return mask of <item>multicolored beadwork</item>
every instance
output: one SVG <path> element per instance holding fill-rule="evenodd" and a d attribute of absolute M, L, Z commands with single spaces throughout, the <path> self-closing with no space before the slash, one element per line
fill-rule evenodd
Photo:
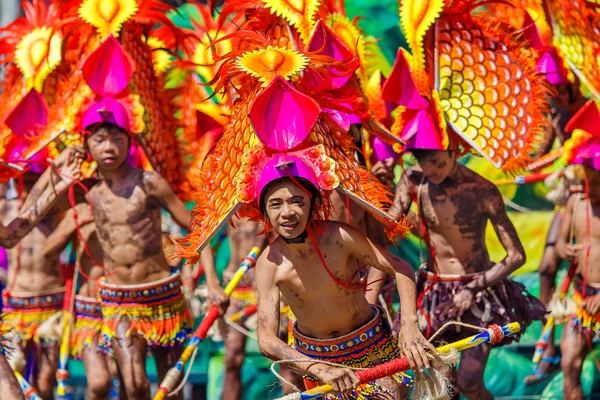
<path fill-rule="evenodd" d="M 600 293 L 600 288 L 587 285 L 583 291 L 583 286 L 580 279 L 576 278 L 572 297 L 575 301 L 577 305 L 576 310 L 576 314 L 571 316 L 569 319 L 569 324 L 579 330 L 585 335 L 591 335 L 597 339 L 600 339 L 600 312 L 593 316 L 579 306 L 584 299 L 592 297 L 599 293 Z"/>
<path fill-rule="evenodd" d="M 308 337 L 299 332 L 295 323 L 293 331 L 294 337 L 294 345 L 297 351 L 314 359 L 341 364 L 356 368 L 368 368 L 401 357 L 398 345 L 386 320 L 383 316 L 383 309 L 372 305 L 374 312 L 374 318 L 364 326 L 346 335 L 332 339 L 317 339 Z M 359 386 L 352 395 L 354 399 L 370 399 L 382 394 L 393 394 L 376 382 Z M 394 380 L 407 386 L 412 386 L 412 379 L 404 373 L 394 374 Z M 304 376 L 304 382 L 307 389 L 317 387 L 320 383 L 314 377 Z M 337 399 L 336 395 L 328 395 L 327 399 Z"/>
<path fill-rule="evenodd" d="M 129 335 L 134 331 L 146 339 L 149 349 L 156 347 L 170 347 L 176 344 L 185 342 L 192 334 L 193 319 L 186 305 L 181 289 L 181 279 L 178 273 L 169 276 L 158 281 L 142 285 L 116 285 L 107 283 L 105 278 L 101 278 L 98 282 L 98 294 L 101 304 L 104 323 L 99 344 L 99 348 L 106 353 L 110 352 L 112 339 L 117 337 L 117 328 L 121 321 L 126 318 L 131 324 L 125 335 Z"/>
<path fill-rule="evenodd" d="M 71 342 L 71 354 L 72 358 L 79 360 L 82 356 L 84 350 L 93 346 L 93 340 L 102 330 L 103 322 L 102 309 L 101 304 L 97 299 L 78 295 L 75 300 L 75 325 Z"/>
<path fill-rule="evenodd" d="M 25 343 L 32 339 L 43 344 L 54 344 L 55 341 L 48 342 L 40 339 L 37 335 L 38 328 L 49 318 L 62 311 L 65 292 L 65 287 L 37 293 L 11 292 L 4 291 L 2 295 L 3 299 L 2 334 L 6 336 L 10 335 L 16 338 L 18 343 Z"/>

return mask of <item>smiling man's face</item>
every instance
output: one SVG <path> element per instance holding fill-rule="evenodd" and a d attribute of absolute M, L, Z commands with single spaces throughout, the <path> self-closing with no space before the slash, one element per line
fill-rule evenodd
<path fill-rule="evenodd" d="M 301 235 L 306 229 L 310 215 L 311 209 L 311 200 L 308 193 L 299 187 L 291 180 L 286 179 L 275 183 L 267 189 L 265 196 L 265 208 L 267 216 L 273 227 L 274 231 L 285 239 L 293 239 Z"/>

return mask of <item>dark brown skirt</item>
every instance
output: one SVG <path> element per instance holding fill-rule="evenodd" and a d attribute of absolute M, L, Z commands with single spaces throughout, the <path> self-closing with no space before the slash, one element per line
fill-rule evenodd
<path fill-rule="evenodd" d="M 441 328 L 447 321 L 459 321 L 467 324 L 484 327 L 495 324 L 503 326 L 511 322 L 519 322 L 521 326 L 521 334 L 533 320 L 542 320 L 547 312 L 543 303 L 529 293 L 522 284 L 510 279 L 506 279 L 491 287 L 477 293 L 472 307 L 461 315 L 453 309 L 441 317 L 448 304 L 453 302 L 453 297 L 458 293 L 479 274 L 459 275 L 444 275 L 438 274 L 436 279 L 433 273 L 421 268 L 418 275 L 417 281 L 418 311 L 427 323 L 424 332 L 427 337 L 431 336 Z M 444 332 L 437 336 L 434 342 L 450 343 L 477 334 L 475 330 L 463 327 L 449 326 Z M 504 339 L 499 345 L 505 345 L 519 340 L 520 335 L 515 335 Z"/>

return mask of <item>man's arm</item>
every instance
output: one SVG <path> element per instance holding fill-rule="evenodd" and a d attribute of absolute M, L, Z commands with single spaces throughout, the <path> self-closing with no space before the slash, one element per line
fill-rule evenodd
<path fill-rule="evenodd" d="M 14 220 L 7 226 L 0 225 L 0 245 L 3 247 L 12 248 L 36 226 L 60 196 L 62 196 L 73 182 L 73 179 L 78 179 L 80 175 L 80 169 L 82 161 L 81 157 L 74 157 L 62 166 L 60 170 L 60 177 L 55 173 L 51 174 L 50 184 L 46 188 L 39 196 L 35 203 L 26 209 Z"/>
<path fill-rule="evenodd" d="M 395 198 L 392 206 L 389 210 L 388 213 L 395 218 L 398 219 L 403 215 L 406 215 L 409 211 L 412 203 L 411 188 L 411 179 L 412 171 L 413 170 L 409 169 L 402 175 L 396 187 Z"/>
<path fill-rule="evenodd" d="M 159 201 L 161 206 L 170 213 L 176 223 L 181 227 L 187 230 L 190 226 L 192 218 L 191 213 L 186 207 L 184 203 L 178 198 L 164 178 L 157 173 L 149 173 L 146 185 L 151 195 L 154 195 Z"/>
<path fill-rule="evenodd" d="M 91 213 L 90 206 L 86 203 L 80 203 L 75 206 L 75 209 L 69 209 L 67 211 L 57 227 L 48 237 L 45 242 L 43 250 L 43 255 L 46 256 L 57 253 L 63 250 L 71 240 L 73 240 L 77 228 L 74 219 L 74 213 L 77 212 L 77 224 L 81 227 L 93 221 Z"/>
<path fill-rule="evenodd" d="M 556 243 L 556 252 L 560 258 L 573 262 L 578 252 L 584 248 L 584 245 L 571 243 L 571 228 L 573 224 L 573 220 L 575 211 L 575 205 L 577 201 L 577 198 L 580 194 L 569 196 L 566 206 L 565 212 L 559 228 L 559 231 Z"/>
<path fill-rule="evenodd" d="M 525 252 L 521 242 L 515 229 L 507 214 L 504 202 L 498 189 L 492 184 L 488 190 L 489 196 L 486 202 L 485 210 L 489 214 L 492 225 L 502 245 L 507 252 L 507 256 L 500 262 L 496 264 L 491 268 L 468 284 L 465 288 L 473 292 L 478 292 L 488 287 L 493 286 L 509 276 L 513 272 L 524 264 L 526 260 Z"/>
<path fill-rule="evenodd" d="M 400 301 L 401 325 L 399 339 L 399 344 L 404 355 L 408 357 L 411 369 L 423 370 L 423 368 L 429 368 L 429 361 L 424 349 L 435 351 L 434 347 L 426 341 L 419 330 L 416 312 L 416 291 L 415 274 L 412 268 L 408 263 L 386 250 L 372 243 L 366 236 L 350 226 L 341 226 L 340 231 L 345 248 L 349 251 L 350 256 L 383 272 L 390 275 L 395 275 Z"/>
<path fill-rule="evenodd" d="M 61 152 L 56 159 L 52 160 L 50 165 L 38 179 L 30 191 L 21 208 L 21 209 L 25 210 L 35 203 L 43 191 L 51 184 L 52 176 L 56 170 L 62 168 L 65 163 L 70 163 L 74 162 L 75 158 L 83 158 L 85 152 L 80 145 L 73 145 Z M 49 213 L 59 213 L 69 209 L 70 205 L 66 196 L 61 196 L 55 203 Z M 84 199 L 85 194 L 81 190 L 77 190 L 75 194 L 76 202 L 81 203 Z M 70 179 L 74 177 L 66 177 Z"/>
<path fill-rule="evenodd" d="M 149 184 L 145 185 L 159 201 L 162 207 L 168 211 L 178 225 L 185 229 L 189 229 L 192 220 L 191 213 L 185 206 L 185 204 L 178 198 L 164 178 L 157 173 L 152 173 L 149 177 Z M 211 248 L 208 246 L 200 253 L 200 260 L 205 272 L 206 279 L 209 292 L 209 297 L 212 302 L 218 305 L 223 314 L 228 304 L 228 299 L 220 285 L 214 262 L 214 256 Z"/>

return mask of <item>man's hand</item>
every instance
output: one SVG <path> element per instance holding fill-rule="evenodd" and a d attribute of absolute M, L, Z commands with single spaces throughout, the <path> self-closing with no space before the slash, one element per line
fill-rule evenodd
<path fill-rule="evenodd" d="M 208 300 L 209 306 L 216 305 L 219 309 L 219 314 L 222 315 L 225 313 L 229 305 L 229 298 L 220 286 L 208 286 Z"/>
<path fill-rule="evenodd" d="M 459 316 L 461 315 L 470 308 L 474 300 L 474 291 L 466 288 L 463 289 L 453 297 L 453 302 L 455 306 L 456 312 L 457 310 Z"/>
<path fill-rule="evenodd" d="M 352 370 L 348 368 L 327 366 L 320 364 L 313 364 L 306 370 L 312 375 L 318 379 L 323 384 L 327 384 L 331 385 L 334 391 L 340 393 L 351 392 L 360 384 L 360 380 Z"/>
<path fill-rule="evenodd" d="M 412 323 L 401 322 L 401 326 L 398 339 L 398 345 L 403 356 L 407 357 L 412 370 L 417 371 L 423 371 L 424 368 L 430 368 L 430 363 L 427 354 L 427 350 L 431 351 L 433 354 L 437 354 L 435 347 L 424 338 L 416 322 Z"/>
<path fill-rule="evenodd" d="M 61 168 L 64 164 L 72 161 L 74 156 L 80 156 L 82 159 L 85 158 L 86 152 L 82 145 L 71 145 L 60 153 L 52 162 L 57 168 Z"/>
<path fill-rule="evenodd" d="M 383 184 L 387 186 L 391 185 L 394 179 L 394 173 L 393 169 L 394 165 L 394 158 L 389 158 L 384 161 L 379 161 L 372 167 L 371 171 L 379 181 Z"/>
<path fill-rule="evenodd" d="M 564 259 L 572 262 L 576 258 L 577 254 L 585 248 L 586 247 L 582 244 L 566 244 L 561 250 L 563 251 L 559 251 L 559 256 Z M 557 250 L 559 250 L 558 247 Z"/>
<path fill-rule="evenodd" d="M 181 274 L 182 284 L 183 287 L 193 291 L 195 288 L 195 284 L 193 272 L 193 266 L 190 264 L 186 264 L 184 265 L 183 265 Z"/>
<path fill-rule="evenodd" d="M 59 171 L 60 177 L 69 187 L 75 180 L 79 180 L 81 177 L 81 168 L 83 161 L 83 153 L 78 152 L 74 150 L 73 151 L 71 147 L 62 153 L 69 151 L 70 154 L 66 158 L 62 164 Z"/>
<path fill-rule="evenodd" d="M 600 312 L 600 293 L 599 293 L 594 296 L 595 297 L 588 298 L 582 301 L 580 306 L 592 316 L 593 316 Z"/>

